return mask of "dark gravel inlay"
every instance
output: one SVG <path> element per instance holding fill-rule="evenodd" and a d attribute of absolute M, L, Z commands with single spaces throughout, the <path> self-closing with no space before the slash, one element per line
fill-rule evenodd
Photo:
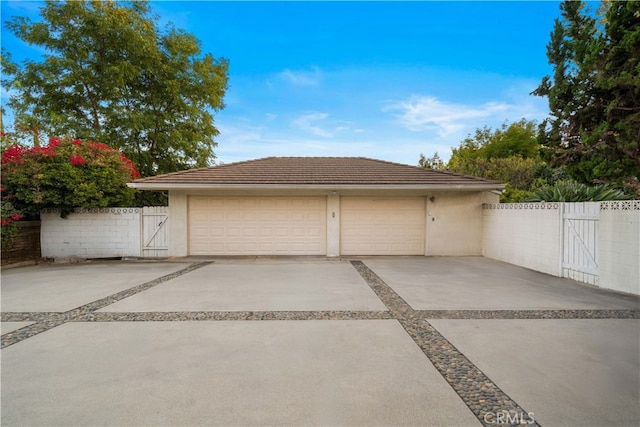
<path fill-rule="evenodd" d="M 0 322 L 36 322 L 46 320 L 56 316 L 61 316 L 65 313 L 61 312 L 4 312 L 0 314 Z"/>
<path fill-rule="evenodd" d="M 210 262 L 202 262 L 192 264 L 183 269 L 160 277 L 153 280 L 81 306 L 63 313 L 49 313 L 50 316 L 39 318 L 36 323 L 2 335 L 0 348 L 4 349 L 9 346 L 68 322 L 75 321 L 78 317 L 99 309 L 170 280 L 210 264 Z M 2 320 L 5 321 L 5 315 L 3 314 Z M 34 313 L 27 313 L 27 315 L 34 315 Z M 17 316 L 7 316 L 10 317 L 19 317 Z M 28 319 L 20 319 L 23 321 Z"/>
<path fill-rule="evenodd" d="M 383 311 L 266 311 L 199 311 L 195 312 L 132 312 L 112 313 L 94 312 L 77 317 L 72 321 L 85 322 L 111 322 L 134 321 L 219 321 L 242 320 L 376 320 L 393 318 L 389 312 Z"/>
<path fill-rule="evenodd" d="M 397 319 L 423 352 L 483 425 L 490 426 L 495 425 L 499 413 L 503 422 L 507 420 L 509 424 L 524 424 L 532 426 L 539 425 L 529 416 L 527 411 L 522 408 L 505 393 L 430 324 L 424 318 L 425 312 L 418 312 L 414 310 L 378 276 L 361 261 L 351 261 L 352 264 Z"/>
<path fill-rule="evenodd" d="M 640 310 L 624 309 L 619 310 L 601 309 L 575 309 L 573 310 L 417 310 L 415 314 L 424 319 L 640 319 Z"/>
<path fill-rule="evenodd" d="M 394 312 L 386 311 L 207 311 L 185 312 L 148 312 L 98 313 L 90 312 L 74 316 L 69 321 L 95 321 L 99 322 L 120 321 L 210 320 L 320 320 L 324 319 L 343 320 L 395 319 L 398 311 Z M 412 312 L 405 312 L 405 316 L 416 319 L 456 319 L 471 320 L 494 319 L 640 319 L 640 310 L 625 309 L 621 310 L 600 309 L 594 310 L 577 309 L 575 310 L 416 310 Z M 70 312 L 5 312 L 0 314 L 0 322 L 38 322 L 51 320 L 57 318 L 66 318 Z"/>

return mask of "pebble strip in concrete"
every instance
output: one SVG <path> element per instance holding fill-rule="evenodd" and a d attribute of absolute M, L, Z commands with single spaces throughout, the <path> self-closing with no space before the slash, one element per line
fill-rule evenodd
<path fill-rule="evenodd" d="M 28 320 L 35 320 L 37 323 L 16 330 L 2 335 L 0 348 L 4 348 L 68 322 L 75 321 L 79 317 L 151 288 L 165 282 L 210 264 L 210 262 L 202 262 L 189 265 L 185 268 L 131 288 L 62 313 L 27 313 L 35 316 L 20 319 L 21 321 Z M 19 316 L 12 316 L 12 313 L 3 313 L 1 321 L 12 321 Z M 44 314 L 48 315 L 41 317 L 39 316 Z"/>
<path fill-rule="evenodd" d="M 101 322 L 124 321 L 203 321 L 268 320 L 369 320 L 392 319 L 393 317 L 385 311 L 262 311 L 199 311 L 195 312 L 155 312 L 89 313 L 74 320 L 78 322 Z"/>
<path fill-rule="evenodd" d="M 414 310 L 378 276 L 361 261 L 351 261 L 352 264 L 382 301 L 396 317 L 403 327 L 444 378 L 462 399 L 482 424 L 488 426 L 496 424 L 495 416 L 503 415 L 509 424 L 524 424 L 532 426 L 538 425 L 530 415 L 507 395 L 478 368 L 461 353 L 443 336 L 423 318 L 423 314 Z"/>
<path fill-rule="evenodd" d="M 611 310 L 595 309 L 591 310 L 583 309 L 578 309 L 574 310 L 468 310 L 417 310 L 416 315 L 422 318 L 429 319 L 640 319 L 640 310 L 634 310 L 630 309 L 622 310 Z"/>
<path fill-rule="evenodd" d="M 229 320 L 352 320 L 395 319 L 398 313 L 393 314 L 389 311 L 197 311 L 195 312 L 120 312 L 114 313 L 90 312 L 74 316 L 70 321 L 79 322 L 140 321 L 209 321 L 216 320 L 220 321 Z M 593 310 L 577 309 L 575 310 L 416 310 L 410 314 L 413 318 L 424 319 L 451 319 L 470 320 L 493 319 L 640 319 L 640 310 L 611 310 L 605 309 Z M 49 321 L 64 317 L 65 313 L 61 312 L 3 312 L 1 316 L 1 322 L 38 322 Z"/>

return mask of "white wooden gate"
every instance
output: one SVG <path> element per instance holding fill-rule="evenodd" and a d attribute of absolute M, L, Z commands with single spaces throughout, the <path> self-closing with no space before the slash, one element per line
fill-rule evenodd
<path fill-rule="evenodd" d="M 168 207 L 164 206 L 158 207 L 144 207 L 142 214 L 142 249 L 141 247 L 142 256 L 146 258 L 163 258 L 168 256 L 168 229 L 166 225 L 168 220 Z"/>
<path fill-rule="evenodd" d="M 599 268 L 598 251 L 598 228 L 600 203 L 596 202 L 585 202 L 581 203 L 563 203 L 562 224 L 563 231 L 562 276 L 594 285 L 598 285 Z"/>

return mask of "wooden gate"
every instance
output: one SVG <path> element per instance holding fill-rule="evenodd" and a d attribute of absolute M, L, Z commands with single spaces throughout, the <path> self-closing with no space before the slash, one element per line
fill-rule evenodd
<path fill-rule="evenodd" d="M 562 270 L 563 277 L 569 278 L 598 286 L 599 267 L 598 252 L 598 236 L 599 202 L 584 202 L 582 203 L 563 203 L 563 239 Z"/>
<path fill-rule="evenodd" d="M 163 258 L 168 256 L 168 229 L 166 225 L 168 220 L 168 207 L 164 206 L 158 207 L 144 207 L 142 214 L 142 256 L 146 258 Z"/>

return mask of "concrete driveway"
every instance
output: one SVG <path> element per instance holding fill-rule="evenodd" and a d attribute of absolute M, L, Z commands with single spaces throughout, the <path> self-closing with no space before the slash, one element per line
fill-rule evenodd
<path fill-rule="evenodd" d="M 372 257 L 350 260 L 300 259 L 216 259 L 207 261 L 186 259 L 169 262 L 97 262 L 74 265 L 42 265 L 2 271 L 1 425 L 453 425 L 537 424 L 574 426 L 640 425 L 640 298 L 606 291 L 483 258 Z"/>

